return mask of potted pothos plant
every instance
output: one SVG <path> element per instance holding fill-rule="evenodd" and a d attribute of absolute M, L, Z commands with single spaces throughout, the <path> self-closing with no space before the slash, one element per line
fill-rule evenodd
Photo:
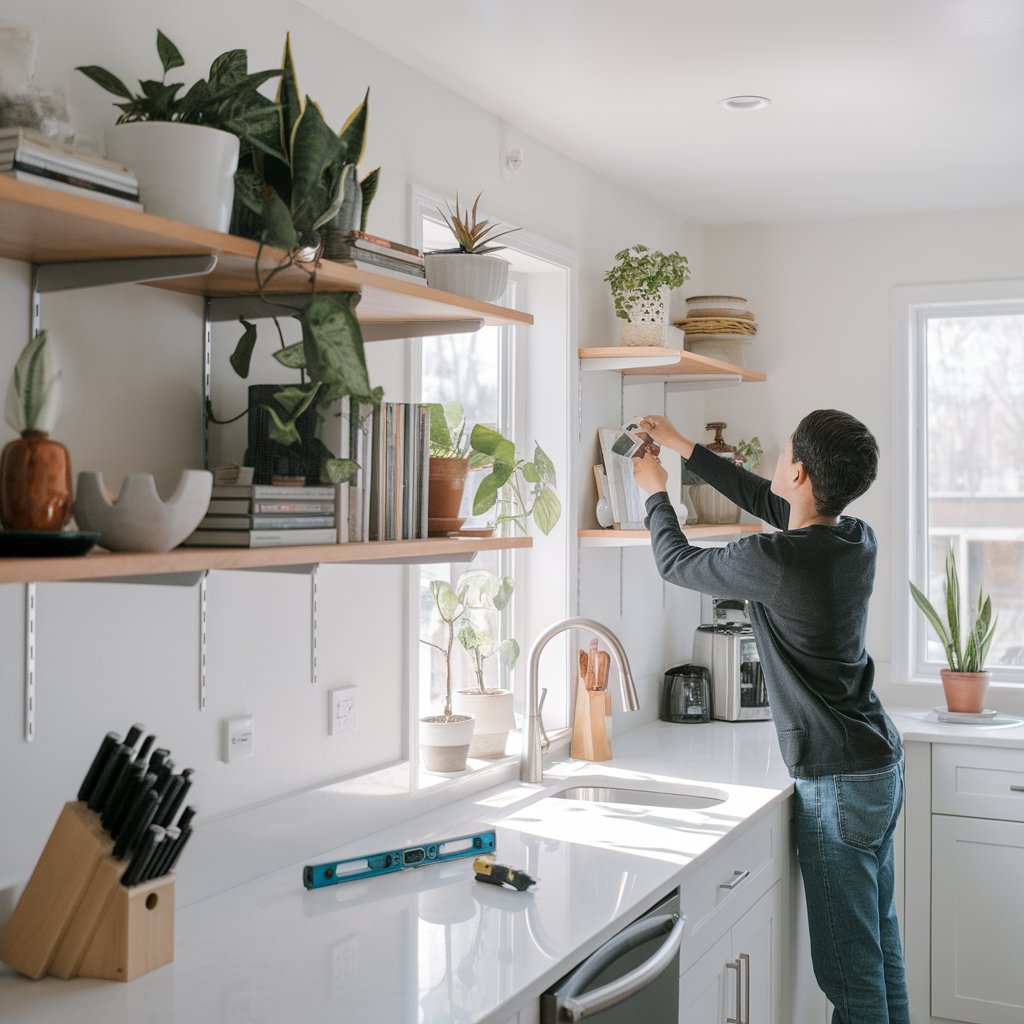
<path fill-rule="evenodd" d="M 462 208 L 457 195 L 454 210 L 446 203 L 447 211 L 437 210 L 459 244 L 454 248 L 429 252 L 424 257 L 427 282 L 430 287 L 486 302 L 494 302 L 501 298 L 507 287 L 509 264 L 505 259 L 492 255 L 505 247 L 493 243 L 518 228 L 503 229 L 501 225 L 478 219 L 478 205 L 482 193 L 478 193 L 472 207 Z"/>
<path fill-rule="evenodd" d="M 40 331 L 28 342 L 16 362 L 6 395 L 5 420 L 21 437 L 7 443 L 0 455 L 0 521 L 5 528 L 15 530 L 60 531 L 71 517 L 73 504 L 70 459 L 65 446 L 49 437 L 61 410 L 61 372 L 57 367 L 45 331 Z"/>
<path fill-rule="evenodd" d="M 367 214 L 377 188 L 380 167 L 359 179 L 355 168 L 365 149 L 369 92 L 337 133 L 326 124 L 319 106 L 299 91 L 289 36 L 286 40 L 276 104 L 278 147 L 251 147 L 244 152 L 238 172 L 233 230 L 260 240 L 256 272 L 262 299 L 301 322 L 302 341 L 287 345 L 277 323 L 280 344 L 273 357 L 282 367 L 300 373 L 299 383 L 281 386 L 262 408 L 269 420 L 269 440 L 289 452 L 308 480 L 339 484 L 351 479 L 358 468 L 345 452 L 334 452 L 323 439 L 323 428 L 338 412 L 339 400 L 345 395 L 369 408 L 380 404 L 383 392 L 370 384 L 360 326 L 355 314 L 359 292 L 318 292 L 316 277 L 328 225 L 342 232 L 365 227 Z M 312 300 L 299 302 L 266 290 L 273 279 L 293 267 L 306 272 Z M 229 361 L 240 378 L 247 379 L 257 339 L 257 325 L 242 319 L 243 332 Z M 260 260 L 266 246 L 282 250 L 284 255 L 270 271 L 261 277 Z M 312 442 L 302 423 L 313 416 Z M 216 423 L 213 411 L 208 407 L 207 416 Z"/>
<path fill-rule="evenodd" d="M 946 622 L 924 593 L 910 581 L 909 586 L 914 600 L 935 632 L 942 646 L 948 667 L 939 671 L 949 712 L 978 713 L 983 711 L 992 673 L 985 668 L 986 659 L 994 636 L 997 620 L 992 614 L 991 599 L 979 588 L 977 604 L 972 616 L 962 621 L 961 588 L 954 549 L 951 544 L 946 558 L 944 591 Z"/>
<path fill-rule="evenodd" d="M 458 622 L 458 642 L 471 657 L 476 687 L 456 689 L 453 694 L 453 709 L 459 713 L 471 714 L 476 721 L 468 754 L 473 757 L 498 757 L 504 755 L 509 732 L 515 728 L 514 697 L 512 690 L 488 684 L 486 677 L 488 663 L 511 672 L 520 656 L 519 642 L 512 638 L 501 640 L 497 639 L 497 615 L 508 607 L 514 590 L 514 582 L 510 576 L 499 576 L 483 569 L 463 573 L 458 579 L 454 590 L 464 610 Z"/>
<path fill-rule="evenodd" d="M 615 254 L 616 265 L 606 273 L 604 280 L 609 283 L 617 317 L 624 322 L 620 326 L 620 343 L 626 346 L 665 346 L 667 329 L 666 300 L 668 292 L 681 286 L 690 276 L 687 259 L 676 251 L 666 254 L 641 244 L 636 244 Z"/>
<path fill-rule="evenodd" d="M 120 113 L 115 124 L 105 135 L 106 156 L 130 167 L 138 176 L 140 197 L 146 211 L 217 231 L 227 231 L 231 217 L 235 176 L 241 144 L 248 150 L 277 154 L 280 150 L 278 105 L 258 92 L 261 85 L 282 73 L 275 69 L 248 73 L 246 50 L 234 48 L 219 55 L 210 66 L 208 78 L 195 81 L 187 90 L 182 82 L 167 82 L 168 74 L 186 63 L 180 51 L 163 32 L 157 29 L 156 46 L 163 73 L 160 80 L 141 80 L 137 92 L 109 70 L 90 64 L 76 69 L 116 98 Z"/>

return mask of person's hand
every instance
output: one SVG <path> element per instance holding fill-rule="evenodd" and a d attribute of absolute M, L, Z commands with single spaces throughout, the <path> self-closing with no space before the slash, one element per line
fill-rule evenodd
<path fill-rule="evenodd" d="M 636 456 L 632 458 L 634 477 L 640 489 L 650 496 L 666 489 L 668 475 L 667 471 L 662 465 L 659 456 L 649 454 L 644 456 Z"/>
<path fill-rule="evenodd" d="M 651 415 L 641 418 L 640 427 L 649 434 L 653 440 L 663 447 L 675 451 L 685 458 L 689 458 L 693 450 L 693 442 L 682 436 L 667 417 L 655 415 Z"/>

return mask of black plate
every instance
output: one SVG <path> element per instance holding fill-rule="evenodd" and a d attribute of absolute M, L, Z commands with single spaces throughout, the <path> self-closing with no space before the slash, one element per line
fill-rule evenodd
<path fill-rule="evenodd" d="M 83 555 L 92 549 L 98 541 L 100 536 L 99 532 L 80 532 L 66 531 L 62 532 L 23 530 L 0 530 L 0 557 L 35 557 L 46 556 L 53 557 Z"/>

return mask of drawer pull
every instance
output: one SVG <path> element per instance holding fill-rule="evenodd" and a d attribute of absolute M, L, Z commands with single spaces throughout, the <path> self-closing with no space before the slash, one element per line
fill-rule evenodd
<path fill-rule="evenodd" d="M 738 958 L 737 960 L 726 963 L 726 970 L 736 970 L 735 989 L 735 997 L 736 1017 L 726 1017 L 726 1024 L 743 1024 L 740 1014 L 742 995 L 741 962 Z"/>
<path fill-rule="evenodd" d="M 751 875 L 749 870 L 743 871 L 734 871 L 734 877 L 730 882 L 724 883 L 719 883 L 719 888 L 725 889 L 731 891 L 737 887 Z"/>
<path fill-rule="evenodd" d="M 1010 785 L 1010 790 L 1014 792 L 1019 792 L 1024 793 L 1024 786 L 1020 785 Z"/>

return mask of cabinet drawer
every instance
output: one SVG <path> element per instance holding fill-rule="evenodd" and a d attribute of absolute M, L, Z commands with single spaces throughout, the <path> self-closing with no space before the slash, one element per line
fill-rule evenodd
<path fill-rule="evenodd" d="M 776 808 L 770 815 L 746 829 L 726 843 L 721 850 L 712 850 L 707 862 L 682 875 L 679 886 L 682 911 L 688 918 L 681 950 L 680 970 L 687 968 L 740 918 L 781 876 L 781 844 L 787 841 L 789 835 L 784 827 L 781 808 Z"/>
<path fill-rule="evenodd" d="M 1024 748 L 1017 749 L 940 744 L 932 744 L 932 811 L 936 813 L 1024 822 Z"/>

